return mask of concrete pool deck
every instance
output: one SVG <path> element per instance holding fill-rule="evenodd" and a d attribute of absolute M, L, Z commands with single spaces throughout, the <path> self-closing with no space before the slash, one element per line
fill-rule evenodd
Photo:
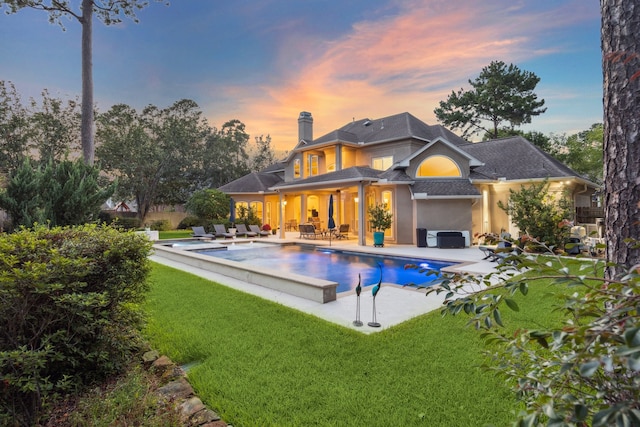
<path fill-rule="evenodd" d="M 440 308 L 444 297 L 433 294 L 425 296 L 424 291 L 383 283 L 376 299 L 376 318 L 381 327 L 375 328 L 367 325 L 373 318 L 373 300 L 371 292 L 372 284 L 364 283 L 360 299 L 360 319 L 364 325 L 360 327 L 353 326 L 356 315 L 357 298 L 354 292 L 340 293 L 335 301 L 321 303 L 239 280 L 211 271 L 177 262 L 157 255 L 152 255 L 151 260 L 198 276 L 315 316 L 336 324 L 367 334 L 378 332 L 404 322 L 412 318 Z M 340 250 L 359 251 L 379 255 L 413 257 L 460 262 L 457 266 L 448 269 L 447 271 L 460 271 L 484 275 L 495 271 L 496 263 L 482 260 L 483 254 L 477 246 L 461 249 L 420 248 L 407 245 L 396 245 L 386 244 L 384 248 L 376 248 L 372 246 L 357 246 L 355 239 L 331 241 L 331 247 Z M 280 239 L 273 236 L 261 239 L 252 239 L 257 242 L 286 243 L 294 242 L 322 246 L 329 246 L 329 240 L 297 239 L 299 233 L 289 232 L 286 239 Z"/>

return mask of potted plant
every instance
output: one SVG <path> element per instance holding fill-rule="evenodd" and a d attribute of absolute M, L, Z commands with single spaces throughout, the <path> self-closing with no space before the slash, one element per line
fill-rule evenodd
<path fill-rule="evenodd" d="M 392 223 L 392 214 L 386 210 L 386 204 L 378 204 L 368 208 L 370 226 L 373 228 L 374 247 L 384 247 L 384 234 L 385 230 L 390 228 Z"/>

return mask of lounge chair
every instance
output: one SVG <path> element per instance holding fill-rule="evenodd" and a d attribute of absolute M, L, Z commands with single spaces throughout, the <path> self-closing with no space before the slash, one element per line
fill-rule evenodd
<path fill-rule="evenodd" d="M 234 238 L 235 236 L 234 234 L 230 233 L 227 232 L 223 224 L 216 224 L 214 225 L 215 237 Z"/>
<path fill-rule="evenodd" d="M 505 241 L 501 241 L 496 245 L 480 245 L 479 248 L 485 255 L 483 260 L 498 261 L 503 258 L 504 258 L 504 254 L 511 255 L 511 250 L 506 248 L 512 248 L 512 243 Z"/>
<path fill-rule="evenodd" d="M 269 231 L 264 230 L 260 230 L 259 226 L 255 225 L 249 225 L 249 227 L 250 231 L 256 233 L 261 237 L 268 237 L 270 233 Z"/>
<path fill-rule="evenodd" d="M 250 231 L 247 229 L 245 223 L 236 224 L 237 233 L 235 234 L 247 237 L 255 237 L 259 234 L 258 233 Z"/>
<path fill-rule="evenodd" d="M 203 226 L 196 226 L 196 227 L 192 227 L 192 236 L 194 237 L 215 239 L 215 235 L 207 233 L 206 232 Z"/>
<path fill-rule="evenodd" d="M 338 229 L 334 231 L 334 235 L 336 239 L 340 239 L 345 238 L 343 239 L 348 239 L 348 235 L 350 226 L 349 224 L 341 224 Z"/>

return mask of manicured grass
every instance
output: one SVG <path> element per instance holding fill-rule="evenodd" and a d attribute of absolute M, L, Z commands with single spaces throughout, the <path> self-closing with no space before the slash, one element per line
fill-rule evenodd
<path fill-rule="evenodd" d="M 167 231 L 159 231 L 159 239 L 163 239 L 188 238 L 193 236 L 193 232 L 190 230 L 171 230 Z"/>
<path fill-rule="evenodd" d="M 357 425 L 380 426 L 403 425 L 456 426 L 508 425 L 519 408 L 519 403 L 501 379 L 479 367 L 484 360 L 482 353 L 486 348 L 476 331 L 466 326 L 467 317 L 441 317 L 439 312 L 431 313 L 379 333 L 365 335 L 279 305 L 161 265 L 154 265 L 152 290 L 147 305 L 150 321 L 146 333 L 153 346 L 181 364 L 193 364 L 188 377 L 202 399 L 233 426 L 304 425 Z M 516 313 L 504 309 L 503 319 L 511 328 L 536 326 L 541 322 L 557 322 L 558 313 L 552 312 L 553 298 L 544 284 L 532 286 L 527 298 L 517 297 L 522 310 Z"/>

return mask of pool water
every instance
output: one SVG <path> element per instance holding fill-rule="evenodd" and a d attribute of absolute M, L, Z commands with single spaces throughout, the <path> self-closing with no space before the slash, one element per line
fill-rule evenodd
<path fill-rule="evenodd" d="M 429 275 L 416 269 L 405 269 L 405 265 L 410 264 L 418 265 L 427 270 L 437 270 L 457 264 L 452 262 L 396 257 L 385 257 L 359 253 L 324 249 L 310 249 L 298 245 L 284 246 L 268 246 L 248 249 L 220 251 L 197 250 L 198 253 L 239 262 L 247 263 L 254 267 L 264 267 L 337 282 L 337 292 L 345 292 L 354 289 L 358 283 L 358 274 L 362 275 L 362 287 L 378 283 L 380 279 L 380 263 L 382 271 L 382 282 L 402 285 L 416 285 L 427 286 L 439 276 Z"/>

